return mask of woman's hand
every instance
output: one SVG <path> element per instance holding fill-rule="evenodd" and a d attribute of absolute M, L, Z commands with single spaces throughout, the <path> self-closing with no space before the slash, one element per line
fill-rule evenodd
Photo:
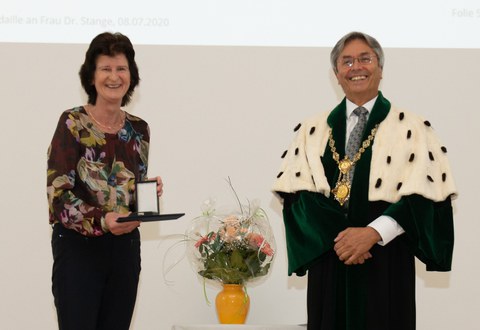
<path fill-rule="evenodd" d="M 162 197 L 161 196 L 163 193 L 163 182 L 160 176 L 158 176 L 154 178 L 151 180 L 156 179 L 157 183 L 157 193 L 158 197 Z"/>
<path fill-rule="evenodd" d="M 132 232 L 136 228 L 140 226 L 141 222 L 139 221 L 132 221 L 120 223 L 116 221 L 120 217 L 124 217 L 129 214 L 122 214 L 114 212 L 110 212 L 105 214 L 105 224 L 110 232 L 115 235 L 121 235 L 126 234 Z"/>
<path fill-rule="evenodd" d="M 119 223 L 117 222 L 117 218 L 126 216 L 130 214 L 122 214 L 114 212 L 110 212 L 105 215 L 105 224 L 107 228 L 112 234 L 117 235 L 121 235 L 129 233 L 141 225 L 141 221 L 131 221 Z M 160 176 L 156 177 L 147 179 L 147 180 L 156 181 L 157 183 L 157 194 L 159 198 L 163 193 L 163 182 Z"/>

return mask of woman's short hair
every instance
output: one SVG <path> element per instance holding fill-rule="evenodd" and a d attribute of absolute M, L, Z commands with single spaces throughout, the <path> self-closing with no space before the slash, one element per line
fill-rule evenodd
<path fill-rule="evenodd" d="M 113 56 L 121 54 L 124 54 L 128 62 L 131 82 L 127 92 L 122 99 L 122 106 L 126 105 L 130 102 L 134 89 L 138 85 L 140 80 L 138 68 L 135 59 L 135 52 L 132 44 L 128 37 L 120 33 L 114 33 L 106 32 L 98 35 L 92 40 L 85 55 L 85 60 L 80 69 L 79 74 L 82 85 L 88 96 L 88 103 L 95 105 L 97 97 L 97 91 L 93 83 L 96 67 L 96 61 L 100 55 Z"/>
<path fill-rule="evenodd" d="M 334 47 L 331 52 L 330 57 L 331 64 L 333 69 L 335 73 L 338 73 L 337 62 L 339 57 L 341 53 L 349 42 L 358 39 L 365 41 L 369 47 L 373 49 L 378 60 L 379 66 L 383 69 L 385 59 L 382 47 L 376 39 L 372 37 L 367 34 L 360 32 L 350 32 L 339 40 Z"/>

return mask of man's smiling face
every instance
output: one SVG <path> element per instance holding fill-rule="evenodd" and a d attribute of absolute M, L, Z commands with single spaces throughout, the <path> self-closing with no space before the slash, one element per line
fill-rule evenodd
<path fill-rule="evenodd" d="M 338 58 L 337 67 L 338 72 L 336 74 L 337 79 L 348 99 L 358 105 L 362 105 L 375 97 L 378 93 L 380 81 L 382 78 L 382 69 L 379 64 L 378 59 L 373 51 L 363 39 L 355 39 L 348 42 Z M 371 63 L 362 63 L 362 60 L 369 57 L 371 58 Z M 345 64 L 353 60 L 353 64 L 349 66 Z"/>

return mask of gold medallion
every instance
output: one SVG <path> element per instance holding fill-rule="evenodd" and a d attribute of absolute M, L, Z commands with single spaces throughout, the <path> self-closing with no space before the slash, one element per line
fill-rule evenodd
<path fill-rule="evenodd" d="M 349 172 L 352 167 L 353 163 L 346 157 L 338 163 L 338 167 L 341 172 L 341 173 L 345 174 Z"/>
<path fill-rule="evenodd" d="M 351 184 L 347 181 L 342 181 L 344 180 L 337 182 L 337 183 L 335 187 L 332 191 L 336 200 L 338 201 L 341 206 L 349 199 Z"/>

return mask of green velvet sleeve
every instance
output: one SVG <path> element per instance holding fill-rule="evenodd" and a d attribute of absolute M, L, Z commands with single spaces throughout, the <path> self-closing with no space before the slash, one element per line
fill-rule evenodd
<path fill-rule="evenodd" d="M 321 194 L 307 191 L 301 191 L 294 194 L 282 194 L 284 201 L 283 217 L 285 225 L 288 257 L 288 274 L 296 273 L 299 277 L 305 275 L 309 265 L 324 253 L 333 248 L 334 240 L 338 233 L 348 227 L 346 217 L 342 211 L 338 206 L 332 204 L 332 201 Z"/>
<path fill-rule="evenodd" d="M 405 238 L 419 260 L 421 260 L 426 266 L 427 271 L 450 271 L 451 267 L 454 241 L 454 232 L 452 207 L 450 197 L 442 202 L 433 202 L 419 195 L 403 196 L 400 201 L 389 206 L 384 214 L 392 217 L 400 224 L 405 231 Z"/>

